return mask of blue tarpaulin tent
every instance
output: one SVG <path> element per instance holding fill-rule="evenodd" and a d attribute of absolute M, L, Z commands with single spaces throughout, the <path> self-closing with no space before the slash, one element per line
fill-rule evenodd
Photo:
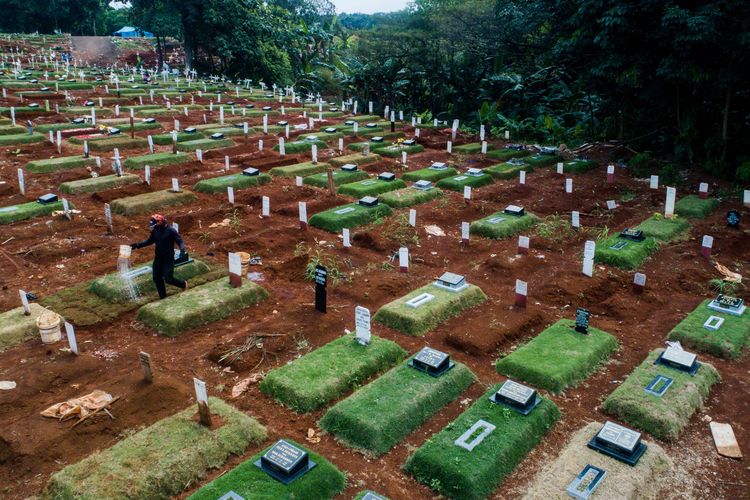
<path fill-rule="evenodd" d="M 143 37 L 150 38 L 154 37 L 153 33 L 141 30 L 138 28 L 127 26 L 120 29 L 112 34 L 112 36 L 120 37 L 124 38 Z"/>

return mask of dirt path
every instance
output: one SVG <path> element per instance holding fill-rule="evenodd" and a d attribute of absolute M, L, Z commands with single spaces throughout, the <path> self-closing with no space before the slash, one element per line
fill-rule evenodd
<path fill-rule="evenodd" d="M 79 60 L 86 61 L 91 64 L 105 64 L 109 63 L 117 57 L 117 48 L 111 41 L 110 37 L 96 36 L 72 36 L 72 48 L 73 56 Z"/>

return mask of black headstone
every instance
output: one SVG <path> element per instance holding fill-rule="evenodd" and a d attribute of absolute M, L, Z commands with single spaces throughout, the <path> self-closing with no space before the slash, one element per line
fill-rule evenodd
<path fill-rule="evenodd" d="M 741 217 L 739 212 L 736 210 L 731 210 L 727 212 L 727 226 L 734 228 L 738 228 L 739 226 Z"/>
<path fill-rule="evenodd" d="M 591 314 L 587 309 L 581 308 L 580 307 L 576 309 L 575 330 L 580 333 L 588 334 L 589 323 Z"/>
<path fill-rule="evenodd" d="M 436 377 L 441 375 L 455 365 L 450 359 L 450 356 L 446 353 L 433 349 L 429 347 L 425 347 L 411 359 L 409 365 L 418 370 Z"/>
<path fill-rule="evenodd" d="M 316 464 L 310 460 L 307 452 L 296 446 L 282 439 L 278 441 L 254 464 L 269 475 L 284 484 L 289 484 L 313 468 Z"/>
<path fill-rule="evenodd" d="M 318 265 L 315 270 L 315 282 L 316 286 L 315 291 L 315 309 L 326 314 L 327 290 L 326 292 L 327 280 L 327 270 L 324 266 Z"/>
<path fill-rule="evenodd" d="M 645 237 L 642 230 L 638 230 L 629 228 L 626 228 L 621 232 L 619 236 L 626 239 L 638 242 L 643 241 Z"/>
<path fill-rule="evenodd" d="M 506 406 L 524 415 L 528 415 L 535 406 L 541 401 L 537 394 L 536 390 L 524 385 L 508 379 L 490 399 L 492 402 Z"/>
<path fill-rule="evenodd" d="M 48 204 L 53 203 L 58 201 L 58 196 L 51 193 L 49 193 L 39 197 L 37 201 L 42 204 Z"/>

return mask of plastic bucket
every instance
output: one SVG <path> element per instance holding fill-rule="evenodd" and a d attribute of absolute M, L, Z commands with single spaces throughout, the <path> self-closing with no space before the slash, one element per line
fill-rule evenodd
<path fill-rule="evenodd" d="M 52 344 L 62 339 L 60 326 L 61 320 L 59 315 L 51 311 L 44 312 L 37 318 L 36 323 L 40 333 L 41 339 L 44 344 Z"/>
<path fill-rule="evenodd" d="M 249 253 L 243 252 L 238 252 L 237 254 L 240 258 L 242 276 L 246 276 L 249 270 L 249 263 L 252 257 Z"/>

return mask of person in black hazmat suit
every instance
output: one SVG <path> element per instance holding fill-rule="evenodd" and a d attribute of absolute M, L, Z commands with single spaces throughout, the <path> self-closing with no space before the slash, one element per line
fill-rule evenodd
<path fill-rule="evenodd" d="M 177 279 L 173 275 L 175 258 L 174 253 L 174 247 L 176 243 L 180 250 L 180 260 L 185 256 L 185 246 L 182 238 L 174 228 L 168 225 L 165 217 L 159 214 L 153 214 L 148 222 L 151 232 L 149 238 L 142 242 L 130 244 L 131 248 L 138 249 L 155 244 L 155 257 L 152 266 L 152 276 L 160 298 L 164 298 L 167 296 L 165 282 L 176 287 L 186 290 L 188 286 L 187 282 Z"/>

